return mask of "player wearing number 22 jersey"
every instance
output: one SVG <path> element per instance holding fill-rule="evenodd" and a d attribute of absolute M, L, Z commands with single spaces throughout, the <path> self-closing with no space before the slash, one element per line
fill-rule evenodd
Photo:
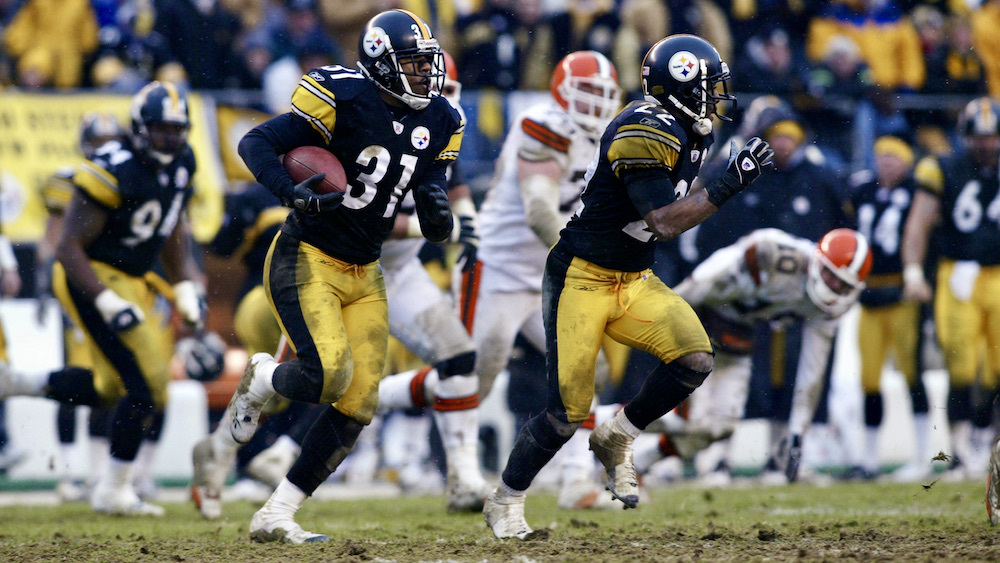
<path fill-rule="evenodd" d="M 435 242 L 447 239 L 454 227 L 447 192 L 446 169 L 458 156 L 464 125 L 460 115 L 441 94 L 445 69 L 442 52 L 425 21 L 408 11 L 391 9 L 370 19 L 359 39 L 359 70 L 336 66 L 308 70 L 292 95 L 292 110 L 256 127 L 241 140 L 239 152 L 259 182 L 274 192 L 284 204 L 294 208 L 272 244 L 265 263 L 264 284 L 268 298 L 297 359 L 279 364 L 267 353 L 253 355 L 229 407 L 228 432 L 216 432 L 212 453 L 226 453 L 233 443 L 244 443 L 254 436 L 262 405 L 276 393 L 292 400 L 327 405 L 303 441 L 301 455 L 250 524 L 250 536 L 257 541 L 311 542 L 327 540 L 326 536 L 304 531 L 293 519 L 298 508 L 348 454 L 363 426 L 370 422 L 378 404 L 378 388 L 387 353 L 389 330 L 385 283 L 378 262 L 383 242 L 391 231 L 399 205 L 412 188 L 421 232 Z M 295 185 L 279 161 L 279 155 L 301 145 L 324 147 L 343 164 L 349 184 L 345 191 L 323 194 L 314 192 L 317 176 Z"/>
<path fill-rule="evenodd" d="M 653 354 L 660 360 L 632 401 L 590 435 L 590 446 L 607 471 L 609 491 L 629 509 L 638 506 L 637 478 L 632 461 L 632 442 L 642 429 L 681 403 L 712 371 L 712 344 L 693 309 L 651 272 L 655 240 L 668 240 L 708 218 L 730 197 L 751 184 L 770 163 L 773 153 L 766 143 L 754 137 L 742 150 L 732 150 L 732 162 L 722 180 L 697 191 L 690 189 L 712 140 L 712 121 L 719 102 L 735 100 L 728 92 L 729 69 L 711 44 L 693 35 L 673 35 L 659 41 L 648 51 L 640 69 L 645 101 L 630 104 L 608 125 L 601 138 L 599 149 L 587 172 L 581 207 L 560 234 L 560 238 L 548 255 L 542 282 L 548 389 L 546 410 L 529 420 L 522 429 L 508 459 L 499 487 L 487 498 L 483 516 L 497 538 L 525 538 L 533 532 L 524 517 L 525 494 L 535 476 L 588 417 L 594 394 L 595 362 L 604 336 Z"/>

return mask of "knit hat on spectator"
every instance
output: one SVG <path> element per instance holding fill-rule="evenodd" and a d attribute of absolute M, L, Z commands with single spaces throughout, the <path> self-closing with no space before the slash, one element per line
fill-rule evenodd
<path fill-rule="evenodd" d="M 908 143 L 897 137 L 887 135 L 877 139 L 874 145 L 874 153 L 876 156 L 885 155 L 894 155 L 904 162 L 908 166 L 912 166 L 914 162 L 915 158 L 914 152 Z"/>

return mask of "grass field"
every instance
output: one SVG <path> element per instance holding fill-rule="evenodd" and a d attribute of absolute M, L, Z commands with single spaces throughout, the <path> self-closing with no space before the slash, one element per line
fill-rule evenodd
<path fill-rule="evenodd" d="M 932 486 L 888 484 L 838 484 L 827 487 L 805 485 L 704 490 L 689 485 L 651 490 L 652 499 L 634 511 L 569 511 L 557 509 L 553 495 L 529 494 L 526 518 L 541 536 L 531 541 L 495 540 L 479 514 L 446 514 L 441 497 L 406 497 L 370 500 L 308 501 L 297 518 L 304 528 L 330 535 L 330 543 L 297 546 L 251 543 L 245 530 L 258 504 L 247 502 L 226 503 L 224 519 L 213 523 L 201 520 L 191 505 L 183 503 L 166 504 L 167 516 L 159 519 L 124 519 L 94 514 L 86 504 L 55 506 L 7 506 L 0 509 L 0 562 L 72 561 L 120 562 L 435 561 L 659 561 L 680 560 L 777 561 L 800 560 L 893 561 L 1000 561 L 1000 533 L 986 522 L 981 483 L 937 483 Z"/>

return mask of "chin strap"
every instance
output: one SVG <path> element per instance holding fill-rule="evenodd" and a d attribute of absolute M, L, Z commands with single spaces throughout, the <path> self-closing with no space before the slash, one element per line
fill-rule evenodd
<path fill-rule="evenodd" d="M 709 135 L 713 129 L 713 124 L 711 120 L 707 115 L 708 102 L 707 104 L 708 90 L 707 63 L 704 59 L 699 59 L 701 75 L 701 108 L 699 113 L 694 112 L 674 96 L 672 95 L 668 98 L 678 109 L 693 120 L 692 130 L 703 137 Z"/>

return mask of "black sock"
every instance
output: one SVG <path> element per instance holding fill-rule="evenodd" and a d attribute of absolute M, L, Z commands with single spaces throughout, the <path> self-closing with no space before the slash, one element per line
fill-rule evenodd
<path fill-rule="evenodd" d="M 326 406 L 306 435 L 302 443 L 301 454 L 287 474 L 288 480 L 309 496 L 324 482 L 343 460 L 351 450 L 364 425 L 340 412 L 331 406 Z"/>
<path fill-rule="evenodd" d="M 93 379 L 93 373 L 87 369 L 69 366 L 50 374 L 45 397 L 63 403 L 73 405 L 82 405 L 94 407 L 101 406 L 102 401 L 94 386 Z"/>
<path fill-rule="evenodd" d="M 701 383 L 708 374 L 692 370 L 675 361 L 668 364 L 660 364 L 647 376 L 639 392 L 624 408 L 625 414 L 629 421 L 639 429 L 644 429 L 652 422 L 661 417 L 684 401 Z"/>
<path fill-rule="evenodd" d="M 554 428 L 546 412 L 542 412 L 528 421 L 521 430 L 515 443 L 502 476 L 503 482 L 513 489 L 523 491 L 527 489 L 538 472 L 545 466 L 573 434 L 569 431 L 564 437 Z"/>
<path fill-rule="evenodd" d="M 877 427 L 881 424 L 883 416 L 883 399 L 880 392 L 876 392 L 871 394 L 866 394 L 864 398 L 865 418 L 865 425 L 869 427 Z"/>

